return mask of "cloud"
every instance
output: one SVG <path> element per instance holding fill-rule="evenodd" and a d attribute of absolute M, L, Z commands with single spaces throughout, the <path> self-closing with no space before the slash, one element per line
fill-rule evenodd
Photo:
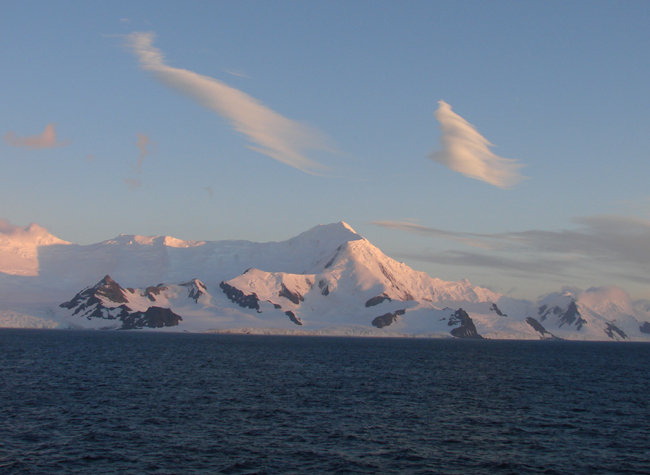
<path fill-rule="evenodd" d="M 373 221 L 368 223 L 370 224 L 389 229 L 395 229 L 400 230 L 414 234 L 431 237 L 447 239 L 477 247 L 493 248 L 493 245 L 487 241 L 493 236 L 486 234 L 466 233 L 454 232 L 423 226 L 415 223 L 402 221 L 388 221 Z"/>
<path fill-rule="evenodd" d="M 563 260 L 535 259 L 516 259 L 494 255 L 489 255 L 473 252 L 452 250 L 448 250 L 437 253 L 401 253 L 395 254 L 401 258 L 418 260 L 440 264 L 454 266 L 459 266 L 480 267 L 514 272 L 517 276 L 530 277 L 535 277 L 540 274 L 558 276 L 565 276 L 571 262 Z"/>
<path fill-rule="evenodd" d="M 234 76 L 248 78 L 250 79 L 250 76 L 249 76 L 244 73 L 239 72 L 231 70 L 228 70 L 224 69 L 225 72 Z"/>
<path fill-rule="evenodd" d="M 124 181 L 130 191 L 133 191 L 141 187 L 142 183 L 139 179 L 132 179 L 124 178 Z"/>
<path fill-rule="evenodd" d="M 44 131 L 41 134 L 24 137 L 19 137 L 12 131 L 7 132 L 4 137 L 4 139 L 9 145 L 17 147 L 23 147 L 33 149 L 41 149 L 58 147 L 68 145 L 69 141 L 57 142 L 56 133 L 54 124 L 47 124 Z"/>
<path fill-rule="evenodd" d="M 423 254 L 410 257 L 446 264 L 472 265 L 525 271 L 562 274 L 564 268 L 595 268 L 614 276 L 623 277 L 631 281 L 644 282 L 650 275 L 650 221 L 646 219 L 616 215 L 599 215 L 573 218 L 572 222 L 579 226 L 575 229 L 554 231 L 538 230 L 489 234 L 452 232 L 401 221 L 374 221 L 369 224 L 391 229 L 395 229 L 415 234 L 445 239 L 493 251 L 492 255 L 462 251 L 449 251 L 435 255 Z M 507 254 L 507 258 L 496 257 L 496 253 Z M 618 273 L 612 274 L 612 268 L 618 269 Z"/>
<path fill-rule="evenodd" d="M 136 172 L 140 173 L 142 171 L 142 167 L 143 159 L 151 152 L 146 148 L 150 143 L 150 139 L 148 135 L 137 133 L 138 139 L 136 144 L 140 151 L 140 155 L 135 168 Z"/>
<path fill-rule="evenodd" d="M 501 188 L 510 188 L 526 178 L 517 172 L 523 165 L 516 160 L 500 157 L 491 152 L 489 148 L 494 146 L 478 132 L 474 126 L 452 111 L 451 106 L 443 101 L 439 101 L 439 107 L 434 115 L 439 122 L 442 134 L 440 138 L 441 150 L 429 154 L 430 159 L 466 176 L 486 182 Z"/>
<path fill-rule="evenodd" d="M 150 72 L 156 79 L 168 87 L 193 99 L 201 105 L 228 119 L 235 130 L 245 135 L 252 144 L 249 148 L 305 172 L 314 174 L 323 166 L 304 156 L 304 150 L 325 149 L 327 140 L 322 133 L 286 118 L 260 103 L 259 101 L 243 92 L 215 79 L 187 70 L 166 66 L 163 53 L 152 45 L 155 35 L 151 33 L 137 32 L 127 36 L 128 44 L 133 48 L 143 70 Z"/>

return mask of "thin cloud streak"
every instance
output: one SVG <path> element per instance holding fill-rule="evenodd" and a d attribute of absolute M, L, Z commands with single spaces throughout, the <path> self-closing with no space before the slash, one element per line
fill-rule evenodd
<path fill-rule="evenodd" d="M 500 157 L 491 152 L 489 148 L 494 146 L 478 132 L 475 127 L 460 116 L 453 112 L 450 105 L 441 100 L 438 108 L 434 115 L 440 123 L 441 136 L 440 141 L 441 150 L 429 154 L 430 159 L 466 176 L 483 181 L 504 189 L 510 188 L 525 179 L 518 171 L 523 165 L 516 160 Z"/>
<path fill-rule="evenodd" d="M 414 234 L 445 239 L 514 256 L 505 259 L 478 253 L 452 251 L 432 256 L 427 254 L 417 255 L 418 259 L 446 264 L 473 265 L 484 267 L 505 268 L 522 271 L 552 273 L 561 272 L 563 267 L 568 266 L 575 268 L 587 265 L 603 270 L 615 268 L 626 270 L 621 275 L 632 281 L 643 282 L 646 278 L 650 264 L 650 221 L 639 218 L 614 215 L 598 215 L 594 216 L 573 218 L 573 222 L 580 226 L 576 229 L 555 231 L 533 230 L 518 232 L 487 234 L 452 232 L 401 221 L 374 221 L 369 224 L 389 229 L 395 229 Z M 532 255 L 540 256 L 549 255 L 549 257 L 533 261 L 516 259 L 517 255 L 526 256 Z M 550 255 L 563 256 L 567 261 L 552 259 Z"/>
<path fill-rule="evenodd" d="M 253 144 L 249 148 L 305 172 L 313 174 L 325 167 L 303 155 L 305 150 L 326 149 L 327 138 L 320 132 L 286 118 L 265 106 L 251 96 L 220 81 L 194 72 L 165 65 L 163 53 L 152 45 L 155 35 L 151 33 L 136 32 L 127 36 L 128 43 L 132 48 L 139 60 L 142 69 L 149 72 L 159 81 L 168 87 L 193 99 L 201 105 L 217 113 L 231 122 L 233 128 L 247 137 Z"/>
<path fill-rule="evenodd" d="M 9 145 L 16 147 L 22 147 L 32 149 L 44 149 L 64 146 L 69 144 L 69 141 L 59 142 L 57 140 L 56 133 L 54 124 L 51 123 L 46 125 L 45 129 L 41 134 L 24 137 L 17 136 L 13 131 L 10 131 L 5 134 L 4 139 Z"/>
<path fill-rule="evenodd" d="M 446 239 L 458 242 L 472 246 L 493 249 L 494 245 L 488 242 L 493 236 L 486 234 L 466 233 L 454 232 L 423 226 L 415 223 L 402 221 L 394 221 L 387 220 L 383 221 L 371 221 L 370 224 L 388 229 L 395 229 L 424 236 Z"/>
<path fill-rule="evenodd" d="M 537 259 L 533 260 L 522 260 L 465 251 L 447 250 L 435 254 L 427 253 L 400 253 L 396 254 L 399 258 L 419 260 L 439 264 L 455 266 L 480 267 L 514 272 L 517 276 L 521 276 L 531 278 L 535 278 L 540 274 L 556 276 L 567 276 L 566 270 L 569 266 L 571 262 L 560 260 Z"/>

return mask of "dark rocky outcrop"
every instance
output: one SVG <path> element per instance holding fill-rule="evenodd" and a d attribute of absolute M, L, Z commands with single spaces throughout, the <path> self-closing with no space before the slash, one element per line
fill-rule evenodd
<path fill-rule="evenodd" d="M 331 267 L 335 261 L 338 256 L 339 252 L 341 251 L 342 245 L 340 245 L 336 250 L 335 254 L 331 259 L 324 267 L 324 269 L 327 269 Z"/>
<path fill-rule="evenodd" d="M 80 316 L 85 317 L 89 320 L 96 318 L 108 320 L 122 320 L 132 312 L 131 308 L 124 304 L 117 307 L 106 307 L 100 302 L 89 307 L 83 306 L 77 309 L 72 315 L 76 315 L 85 309 L 87 311 Z"/>
<path fill-rule="evenodd" d="M 285 314 L 286 315 L 289 317 L 291 321 L 297 325 L 302 325 L 302 322 L 300 318 L 296 316 L 294 312 L 290 311 L 286 311 Z"/>
<path fill-rule="evenodd" d="M 614 334 L 614 333 L 618 334 L 621 338 L 626 339 L 628 339 L 627 335 L 619 328 L 611 323 L 607 323 L 607 328 L 603 331 L 607 334 L 609 338 L 615 339 Z"/>
<path fill-rule="evenodd" d="M 104 297 L 113 302 L 118 303 L 127 303 L 128 301 L 124 293 L 124 289 L 108 275 L 106 275 L 103 280 L 99 283 L 96 291 L 96 295 Z"/>
<path fill-rule="evenodd" d="M 650 323 L 648 322 L 644 322 L 640 327 L 640 331 L 643 333 L 648 334 L 650 334 Z"/>
<path fill-rule="evenodd" d="M 168 289 L 163 284 L 159 284 L 159 285 L 155 287 L 151 286 L 146 288 L 144 293 L 142 294 L 143 298 L 145 296 L 151 301 L 156 301 L 156 300 L 155 296 L 159 295 L 159 294 Z"/>
<path fill-rule="evenodd" d="M 372 320 L 372 325 L 378 328 L 383 328 L 389 326 L 397 320 L 397 317 L 405 314 L 405 310 L 398 310 L 393 313 L 387 313 L 383 315 L 379 316 Z"/>
<path fill-rule="evenodd" d="M 129 302 L 124 293 L 124 289 L 118 284 L 107 274 L 100 282 L 93 287 L 84 290 L 76 294 L 70 301 L 60 304 L 60 308 L 75 309 L 73 316 L 93 306 L 102 305 L 101 297 L 111 302 L 125 304 Z"/>
<path fill-rule="evenodd" d="M 182 286 L 188 288 L 189 293 L 188 294 L 188 298 L 194 299 L 195 303 L 198 303 L 199 298 L 207 293 L 207 289 L 205 285 L 199 279 L 194 279 L 188 282 L 180 284 Z"/>
<path fill-rule="evenodd" d="M 575 301 L 571 301 L 566 310 L 563 309 L 557 306 L 550 308 L 546 305 L 541 306 L 538 311 L 540 317 L 540 321 L 544 321 L 551 314 L 558 315 L 559 326 L 575 324 L 577 330 L 580 330 L 586 322 L 581 316 L 577 307 Z"/>
<path fill-rule="evenodd" d="M 560 327 L 564 324 L 571 325 L 575 323 L 578 330 L 580 330 L 583 324 L 587 323 L 581 316 L 576 305 L 575 301 L 572 301 L 564 314 L 560 316 Z"/>
<path fill-rule="evenodd" d="M 483 337 L 479 335 L 471 318 L 462 308 L 460 308 L 450 316 L 448 323 L 449 326 L 457 325 L 460 324 L 460 326 L 451 330 L 452 336 L 463 339 L 483 339 Z"/>
<path fill-rule="evenodd" d="M 290 291 L 282 282 L 280 293 L 279 291 L 278 296 L 287 298 L 289 300 L 293 303 L 297 305 L 304 300 L 303 296 L 299 293 Z"/>
<path fill-rule="evenodd" d="M 490 310 L 495 312 L 496 314 L 500 316 L 507 317 L 507 314 L 502 313 L 502 312 L 498 307 L 496 303 L 492 303 L 491 307 L 490 305 Z"/>
<path fill-rule="evenodd" d="M 365 303 L 365 307 L 370 307 L 378 305 L 387 300 L 390 302 L 393 300 L 385 294 L 382 294 L 382 295 L 374 297 L 370 299 Z"/>
<path fill-rule="evenodd" d="M 182 318 L 169 309 L 153 306 L 148 308 L 145 312 L 134 312 L 127 315 L 122 319 L 122 325 L 121 329 L 129 330 L 130 329 L 153 328 L 157 328 L 177 326 L 182 319 Z"/>
<path fill-rule="evenodd" d="M 229 284 L 224 281 L 220 282 L 220 287 L 229 299 L 243 308 L 247 308 L 254 309 L 260 311 L 259 300 L 257 294 L 253 293 L 251 295 L 247 295 L 243 292 L 235 287 Z"/>
<path fill-rule="evenodd" d="M 542 337 L 550 339 L 560 339 L 546 330 L 542 324 L 533 317 L 527 317 L 526 322 L 536 331 L 540 333 Z"/>
<path fill-rule="evenodd" d="M 325 296 L 329 295 L 330 291 L 329 286 L 325 280 L 320 280 L 319 283 L 319 287 L 321 290 L 321 294 Z"/>

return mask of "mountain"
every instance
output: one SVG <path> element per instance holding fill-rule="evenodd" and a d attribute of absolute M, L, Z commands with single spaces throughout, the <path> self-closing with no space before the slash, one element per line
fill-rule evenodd
<path fill-rule="evenodd" d="M 14 226 L 0 220 L 0 272 L 5 274 L 27 276 L 34 276 L 38 275 L 39 269 L 39 249 L 45 247 L 55 245 L 69 245 L 70 243 L 59 239 L 51 234 L 45 229 L 34 223 L 24 227 Z"/>
<path fill-rule="evenodd" d="M 59 240 L 37 225 L 0 231 L 0 250 L 23 258 L 0 262 L 0 325 L 108 329 L 155 329 L 159 331 L 206 331 L 268 333 L 363 335 L 388 336 L 411 335 L 458 338 L 560 339 L 650 341 L 650 303 L 632 302 L 625 292 L 613 286 L 586 290 L 568 289 L 541 297 L 537 303 L 513 299 L 480 287 L 473 287 L 468 281 L 448 282 L 415 270 L 387 256 L 344 222 L 317 226 L 287 241 L 263 243 L 244 241 L 185 241 L 165 236 L 150 237 L 127 235 L 85 247 Z"/>
<path fill-rule="evenodd" d="M 84 318 L 103 329 L 130 329 L 175 327 L 184 319 L 169 308 L 173 307 L 182 312 L 184 307 L 191 306 L 188 300 L 196 304 L 208 302 L 210 298 L 206 291 L 205 285 L 197 279 L 176 285 L 163 285 L 151 286 L 143 289 L 123 288 L 107 274 L 99 283 L 76 294 L 70 301 L 62 303 L 59 307 L 70 310 L 72 317 Z M 73 318 L 67 321 L 72 326 L 78 325 Z"/>

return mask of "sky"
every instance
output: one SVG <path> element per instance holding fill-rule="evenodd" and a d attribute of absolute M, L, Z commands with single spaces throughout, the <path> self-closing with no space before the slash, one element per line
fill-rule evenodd
<path fill-rule="evenodd" d="M 635 298 L 650 298 L 650 28 L 649 1 L 606 2 L 480 2 L 358 1 L 36 2 L 8 1 L 0 3 L 0 168 L 0 229 L 36 222 L 61 239 L 81 244 L 100 242 L 121 234 L 166 235 L 189 240 L 243 239 L 261 242 L 285 240 L 318 224 L 344 221 L 388 255 L 441 280 L 465 280 L 514 297 L 530 299 L 565 287 L 621 286 Z"/>

